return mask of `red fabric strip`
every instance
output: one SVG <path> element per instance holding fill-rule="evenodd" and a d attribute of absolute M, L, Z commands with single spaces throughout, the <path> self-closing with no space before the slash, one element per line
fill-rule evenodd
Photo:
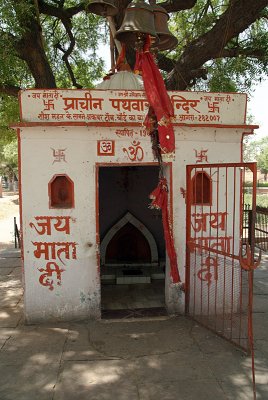
<path fill-rule="evenodd" d="M 181 281 L 178 270 L 177 257 L 174 245 L 174 239 L 173 239 L 168 208 L 168 201 L 167 182 L 165 178 L 160 178 L 159 183 L 156 189 L 151 193 L 150 197 L 152 200 L 150 208 L 162 209 L 162 220 L 165 240 L 167 253 L 170 261 L 170 273 L 173 283 L 177 283 Z"/>
<path fill-rule="evenodd" d="M 158 123 L 159 139 L 161 149 L 163 153 L 174 153 L 175 149 L 175 142 L 173 126 L 172 127 L 171 118 L 175 116 L 173 106 L 169 97 L 161 74 L 154 60 L 152 55 L 149 51 L 149 38 L 144 47 L 144 52 L 137 53 L 135 69 L 143 71 L 142 72 L 144 87 L 149 104 L 153 108 L 157 118 Z"/>

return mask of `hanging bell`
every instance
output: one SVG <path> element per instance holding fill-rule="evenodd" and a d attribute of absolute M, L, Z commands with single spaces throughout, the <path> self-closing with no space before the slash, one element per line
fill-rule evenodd
<path fill-rule="evenodd" d="M 141 39 L 145 34 L 149 34 L 153 39 L 154 41 L 158 41 L 157 35 L 154 24 L 154 15 L 152 7 L 143 0 L 137 0 L 131 2 L 126 9 L 124 19 L 120 28 L 116 33 L 115 36 L 116 39 L 121 42 L 126 43 L 126 45 L 134 47 L 137 40 Z"/>
<path fill-rule="evenodd" d="M 155 29 L 157 34 L 159 38 L 159 40 L 157 44 L 153 44 L 152 47 L 157 47 L 160 51 L 173 49 L 177 46 L 178 42 L 177 38 L 169 31 L 167 21 L 169 20 L 169 16 L 167 12 L 164 8 L 159 5 L 155 4 L 152 5 L 152 6 L 154 14 L 154 19 Z"/>
<path fill-rule="evenodd" d="M 93 0 L 89 0 L 87 5 L 86 6 L 86 12 L 93 13 L 97 15 L 104 16 L 102 17 L 112 16 L 116 15 L 118 13 L 118 9 L 115 4 L 115 0 L 99 0 L 95 1 Z"/>

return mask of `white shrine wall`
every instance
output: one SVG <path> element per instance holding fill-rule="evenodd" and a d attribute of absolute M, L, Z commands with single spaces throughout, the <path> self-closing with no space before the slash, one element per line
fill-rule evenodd
<path fill-rule="evenodd" d="M 100 281 L 98 259 L 99 248 L 96 242 L 96 212 L 97 208 L 96 199 L 96 164 L 105 164 L 109 162 L 113 165 L 131 163 L 122 148 L 128 148 L 130 140 L 119 138 L 115 144 L 115 153 L 122 151 L 121 157 L 102 157 L 97 155 L 97 141 L 103 138 L 107 139 L 114 138 L 114 129 L 90 127 L 75 127 L 43 127 L 21 128 L 20 136 L 22 165 L 21 166 L 21 190 L 24 266 L 25 300 L 26 320 L 45 320 L 50 318 L 67 319 L 73 319 L 89 317 L 96 318 L 100 317 Z M 48 184 L 54 175 L 65 174 L 74 181 L 74 208 L 68 209 L 49 209 L 49 201 Z M 63 257 L 64 265 L 58 257 L 48 260 L 44 259 L 44 253 L 39 259 L 33 254 L 37 249 L 36 242 L 48 243 L 55 242 L 63 243 L 68 242 L 76 243 L 76 258 L 67 260 Z M 50 235 L 38 235 L 35 228 L 31 227 L 29 223 L 34 223 L 38 227 L 35 218 L 42 216 L 59 217 L 66 216 L 71 217 L 70 224 L 70 234 L 55 231 Z M 52 291 L 38 281 L 48 262 L 55 262 L 64 270 L 61 275 L 61 285 L 57 286 L 55 278 Z M 153 161 L 150 146 L 150 141 L 148 137 L 141 140 L 143 152 L 143 166 Z M 53 149 L 65 149 L 65 156 L 66 162 L 54 162 Z"/>
<path fill-rule="evenodd" d="M 127 138 L 117 138 L 115 144 L 115 157 L 97 156 L 97 141 L 101 139 L 114 140 L 114 128 L 71 127 L 41 127 L 21 128 L 21 158 L 23 162 L 21 168 L 22 210 L 23 244 L 24 248 L 25 300 L 26 317 L 28 321 L 55 319 L 100 318 L 100 280 L 98 260 L 98 243 L 96 243 L 96 197 L 96 164 L 131 164 L 123 149 L 129 148 L 131 140 Z M 195 151 L 208 149 L 209 162 L 229 162 L 240 161 L 240 145 L 242 130 L 230 133 L 227 129 L 196 128 L 194 132 L 188 127 L 179 127 L 175 129 L 176 141 L 176 156 L 174 161 L 167 167 L 172 176 L 174 238 L 181 278 L 185 280 L 185 200 L 180 191 L 186 184 L 186 176 L 185 165 L 196 163 Z M 43 256 L 36 258 L 34 254 L 36 242 L 76 242 L 76 259 L 61 257 L 64 264 L 57 258 L 56 263 L 64 270 L 61 275 L 61 285 L 53 284 L 53 291 L 39 283 L 41 273 L 40 269 L 45 268 L 46 262 L 55 260 L 45 260 Z M 66 174 L 74 181 L 74 199 L 75 207 L 71 209 L 49 209 L 48 183 L 55 174 Z M 55 232 L 51 235 L 37 235 L 36 229 L 30 227 L 29 223 L 35 223 L 38 216 L 64 217 L 70 216 L 70 235 L 63 232 Z M 171 311 L 183 311 L 184 307 L 183 293 L 170 285 L 169 276 L 167 271 L 166 294 L 167 305 Z M 150 139 L 145 137 L 140 139 L 140 145 L 144 154 L 142 162 L 134 162 L 130 165 L 145 165 L 153 162 Z M 65 161 L 56 163 L 53 156 L 53 149 L 65 149 Z"/>
<path fill-rule="evenodd" d="M 186 165 L 195 164 L 197 159 L 195 155 L 195 149 L 198 153 L 203 150 L 208 150 L 206 154 L 208 158 L 208 163 L 224 163 L 241 162 L 241 144 L 242 130 L 199 128 L 180 127 L 176 129 L 176 158 L 173 164 L 173 196 L 174 230 L 174 234 L 178 250 L 177 254 L 179 258 L 179 265 L 185 265 L 186 231 L 186 200 L 180 190 L 182 188 L 186 190 Z M 182 269 L 182 281 L 184 281 L 184 275 L 185 269 Z M 184 234 L 178 235 L 177 231 Z"/>
<path fill-rule="evenodd" d="M 242 129 L 218 128 L 211 128 L 207 127 L 203 128 L 180 127 L 176 127 L 176 155 L 175 160 L 172 165 L 173 185 L 173 231 L 181 280 L 185 283 L 186 247 L 186 199 L 181 190 L 186 190 L 186 165 L 196 164 L 198 166 L 196 154 L 201 154 L 200 151 L 204 151 L 208 160 L 202 163 L 232 163 L 241 161 L 241 140 L 243 133 Z M 169 290 L 166 290 L 166 294 L 169 298 L 170 306 L 175 311 L 184 312 L 185 303 L 184 292 L 176 290 L 176 288 L 171 286 Z M 207 206 L 197 206 L 195 211 L 200 213 L 213 212 L 213 207 Z M 224 209 L 225 205 L 221 204 L 221 197 L 219 200 L 219 210 Z M 212 202 L 215 195 L 215 186 L 212 195 Z M 237 215 L 236 225 L 239 225 L 239 220 Z M 229 194 L 232 195 L 231 189 Z M 223 196 L 222 201 L 225 201 Z"/>
<path fill-rule="evenodd" d="M 100 270 L 98 213 L 98 191 L 97 170 L 99 166 L 134 165 L 156 165 L 151 148 L 151 141 L 141 125 L 145 112 L 134 125 L 129 121 L 124 123 L 116 122 L 99 125 L 100 120 L 94 122 L 75 120 L 72 113 L 66 119 L 55 99 L 55 119 L 51 113 L 44 120 L 44 111 L 41 107 L 42 97 L 33 97 L 37 91 L 24 91 L 22 97 L 22 119 L 27 122 L 19 126 L 21 198 L 25 296 L 25 313 L 27 322 L 42 321 L 53 319 L 62 320 L 89 318 L 100 318 L 101 312 Z M 216 122 L 210 121 L 198 121 L 198 115 L 182 125 L 177 121 L 174 126 L 176 145 L 175 158 L 167 160 L 165 169 L 170 185 L 173 231 L 180 275 L 185 282 L 186 212 L 185 199 L 182 192 L 186 189 L 186 164 L 211 163 L 241 162 L 241 140 L 244 132 L 251 133 L 253 129 L 244 125 L 245 105 L 245 96 L 241 94 L 243 102 L 239 97 L 234 97 L 237 112 L 233 112 L 229 103 L 225 105 L 226 109 Z M 74 182 L 74 208 L 49 208 L 49 183 L 55 175 L 66 175 Z M 170 283 L 168 264 L 167 259 L 166 284 L 166 305 L 170 313 L 175 312 L 184 312 L 184 293 Z M 51 232 L 39 225 L 46 220 L 50 223 Z M 28 102 L 28 98 L 39 101 L 35 110 Z M 84 91 L 58 91 L 61 99 L 64 93 L 84 93 Z M 65 108 L 72 104 L 71 97 L 65 97 Z M 197 98 L 202 98 L 201 94 L 189 94 Z M 92 91 L 100 96 L 100 91 Z M 109 91 L 108 96 L 114 93 Z M 51 217 L 47 219 L 39 217 Z"/>

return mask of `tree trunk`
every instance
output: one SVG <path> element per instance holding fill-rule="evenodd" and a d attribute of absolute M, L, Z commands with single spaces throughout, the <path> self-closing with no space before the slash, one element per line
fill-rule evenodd
<path fill-rule="evenodd" d="M 17 43 L 16 49 L 20 58 L 22 58 L 27 64 L 29 69 L 34 77 L 35 83 L 35 88 L 56 88 L 56 83 L 54 75 L 49 63 L 44 49 L 42 33 L 41 27 L 38 22 L 34 15 L 27 22 L 27 26 L 25 27 L 25 31 L 21 39 Z"/>

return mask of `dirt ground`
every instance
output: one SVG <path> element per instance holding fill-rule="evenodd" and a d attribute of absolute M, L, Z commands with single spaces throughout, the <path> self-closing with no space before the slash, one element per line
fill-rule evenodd
<path fill-rule="evenodd" d="M 11 192 L 3 192 L 3 196 L 0 200 L 0 220 L 2 220 L 18 214 L 19 210 L 19 196 L 17 193 Z"/>

